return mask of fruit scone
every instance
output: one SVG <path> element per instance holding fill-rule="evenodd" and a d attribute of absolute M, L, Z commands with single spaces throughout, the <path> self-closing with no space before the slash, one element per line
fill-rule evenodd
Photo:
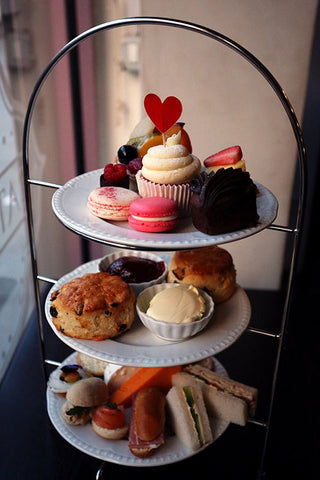
<path fill-rule="evenodd" d="M 50 312 L 53 324 L 57 330 L 69 337 L 97 341 L 115 337 L 130 329 L 135 319 L 135 296 L 130 286 L 118 276 L 112 276 L 105 272 L 89 273 L 76 278 L 62 285 L 60 289 L 52 293 Z"/>

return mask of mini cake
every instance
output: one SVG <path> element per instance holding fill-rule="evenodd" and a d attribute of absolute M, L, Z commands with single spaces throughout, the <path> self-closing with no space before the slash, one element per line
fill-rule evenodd
<path fill-rule="evenodd" d="M 190 203 L 192 220 L 195 228 L 204 233 L 210 235 L 217 235 L 253 227 L 257 225 L 258 217 L 256 203 L 257 190 L 248 172 L 244 172 L 240 169 L 227 168 L 229 169 L 219 169 L 216 173 L 212 172 L 209 174 L 202 172 L 199 177 L 191 182 L 190 188 L 192 195 Z"/>
<path fill-rule="evenodd" d="M 118 276 L 112 276 L 105 272 L 89 273 L 65 283 L 60 289 L 52 293 L 51 298 L 52 303 L 50 309 L 52 321 L 57 330 L 69 337 L 97 341 L 115 337 L 130 329 L 135 317 L 135 296 L 130 286 Z"/>
<path fill-rule="evenodd" d="M 171 258 L 168 265 L 167 283 L 180 283 L 194 286 L 208 292 L 213 299 L 214 303 L 218 304 L 229 299 L 233 294 L 236 288 L 236 271 L 234 266 L 232 257 L 228 251 L 218 246 L 211 246 L 201 248 L 186 250 L 176 251 Z"/>
<path fill-rule="evenodd" d="M 215 172 L 221 168 L 239 168 L 243 171 L 246 171 L 245 160 L 244 162 L 242 150 L 240 146 L 236 145 L 225 149 L 214 154 L 206 158 L 203 163 L 206 168 L 208 172 L 213 171 Z"/>
<path fill-rule="evenodd" d="M 114 163 L 109 163 L 105 165 L 103 174 L 100 177 L 100 187 L 111 186 L 116 186 L 124 188 L 129 188 L 129 176 L 126 168 L 124 164 L 118 163 L 112 164 Z"/>
<path fill-rule="evenodd" d="M 147 116 L 141 119 L 130 134 L 128 142 L 119 148 L 117 154 L 117 161 L 126 165 L 130 164 L 130 161 L 138 157 L 143 158 L 150 148 L 154 146 L 163 144 L 163 139 L 162 135 L 150 118 Z M 166 139 L 176 133 L 181 132 L 181 138 L 180 143 L 186 147 L 189 153 L 192 153 L 192 147 L 190 138 L 184 127 L 184 122 L 177 122 L 164 132 Z"/>
<path fill-rule="evenodd" d="M 200 173 L 201 167 L 200 159 L 189 153 L 185 146 L 180 144 L 181 132 L 167 139 L 166 145 L 158 145 L 150 148 L 142 160 L 142 169 L 137 173 L 136 177 L 139 194 L 143 197 L 153 197 L 157 196 L 162 197 L 169 198 L 176 201 L 179 207 L 180 216 L 185 216 L 190 214 L 189 206 L 190 198 L 189 182 Z"/>

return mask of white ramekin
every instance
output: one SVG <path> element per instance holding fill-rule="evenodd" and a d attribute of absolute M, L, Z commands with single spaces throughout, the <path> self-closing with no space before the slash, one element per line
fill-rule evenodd
<path fill-rule="evenodd" d="M 198 289 L 205 302 L 205 313 L 201 319 L 190 323 L 185 323 L 181 324 L 164 322 L 156 320 L 146 314 L 151 299 L 160 291 L 164 289 L 178 287 L 178 284 L 163 283 L 149 287 L 142 291 L 137 298 L 136 309 L 140 319 L 145 326 L 155 335 L 163 339 L 175 342 L 183 341 L 195 335 L 204 329 L 208 324 L 212 317 L 214 309 L 214 304 L 212 299 L 205 291 Z M 168 308 L 175 308 L 173 306 L 168 305 Z"/>
<path fill-rule="evenodd" d="M 106 271 L 109 265 L 113 262 L 119 258 L 131 256 L 143 258 L 157 262 L 163 262 L 165 267 L 164 272 L 157 278 L 153 280 L 145 282 L 139 283 L 129 283 L 133 290 L 136 296 L 142 291 L 148 287 L 157 284 L 161 283 L 165 280 L 167 273 L 167 265 L 160 256 L 148 252 L 124 250 L 122 250 L 110 254 L 103 257 L 99 263 L 99 271 Z"/>

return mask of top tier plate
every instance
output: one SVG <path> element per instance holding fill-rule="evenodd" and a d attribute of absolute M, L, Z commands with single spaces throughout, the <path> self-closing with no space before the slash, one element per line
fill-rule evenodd
<path fill-rule="evenodd" d="M 87 200 L 91 191 L 99 186 L 99 177 L 104 170 L 100 169 L 83 174 L 72 179 L 54 193 L 52 200 L 52 207 L 56 216 L 66 227 L 79 234 L 98 242 L 120 247 L 161 250 L 172 250 L 201 247 L 235 241 L 252 235 L 261 231 L 273 222 L 277 215 L 278 203 L 274 195 L 265 186 L 255 182 L 259 192 L 257 196 L 257 208 L 259 219 L 257 226 L 224 234 L 210 236 L 196 230 L 192 223 L 191 218 L 181 219 L 177 228 L 168 233 L 145 233 L 134 230 L 125 222 L 112 222 L 101 219 L 92 215 L 87 208 Z"/>

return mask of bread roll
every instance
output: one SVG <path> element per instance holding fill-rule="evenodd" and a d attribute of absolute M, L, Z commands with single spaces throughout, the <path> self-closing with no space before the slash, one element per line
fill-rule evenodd
<path fill-rule="evenodd" d="M 216 304 L 223 302 L 229 299 L 235 291 L 236 285 L 236 271 L 233 262 L 232 256 L 224 249 L 217 246 L 210 246 L 197 249 L 185 250 L 175 252 L 168 264 L 168 272 L 167 281 L 173 283 L 180 283 L 189 284 L 202 289 L 210 294 Z"/>
<path fill-rule="evenodd" d="M 75 406 L 86 407 L 91 407 L 99 405 L 108 400 L 108 387 L 102 379 L 95 377 L 91 377 L 86 379 L 80 380 L 72 385 L 68 391 L 66 397 L 67 401 L 71 404 Z"/>

